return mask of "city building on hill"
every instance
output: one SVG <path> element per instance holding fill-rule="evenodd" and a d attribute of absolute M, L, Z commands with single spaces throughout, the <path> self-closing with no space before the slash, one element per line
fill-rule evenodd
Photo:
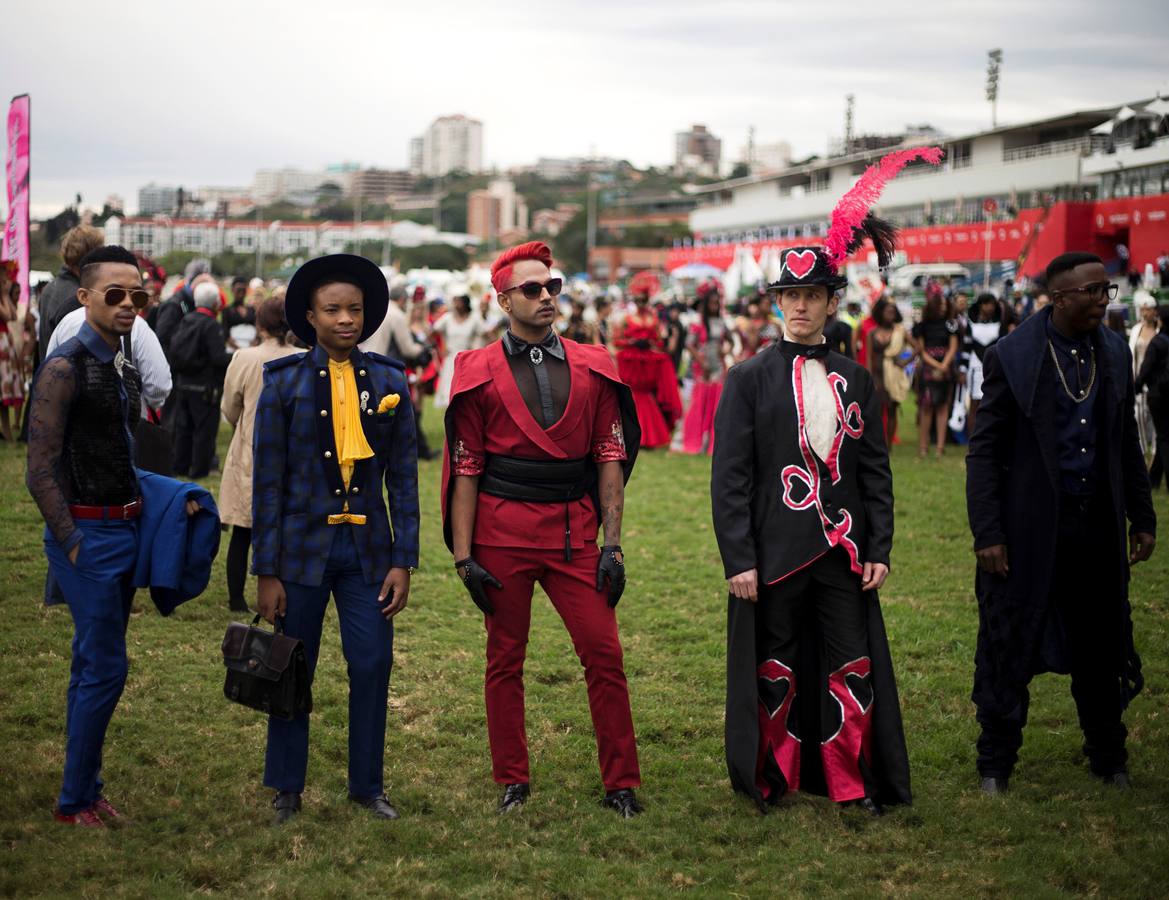
<path fill-rule="evenodd" d="M 251 192 L 252 196 L 256 203 L 263 205 L 284 201 L 307 207 L 315 203 L 321 186 L 330 181 L 337 183 L 343 181 L 342 173 L 333 173 L 333 177 L 322 171 L 314 171 L 291 168 L 265 169 L 256 171 Z"/>
<path fill-rule="evenodd" d="M 432 226 L 406 221 L 388 223 L 373 221 L 360 223 L 332 221 L 279 221 L 181 219 L 115 216 L 106 221 L 105 228 L 106 241 L 152 257 L 161 256 L 174 251 L 188 251 L 211 257 L 226 252 L 246 254 L 256 253 L 258 244 L 265 254 L 283 257 L 308 258 L 323 254 L 345 252 L 360 241 L 363 245 L 384 244 L 388 238 L 392 247 L 413 247 L 437 242 L 465 248 L 477 246 L 478 240 L 470 234 L 442 232 Z"/>
<path fill-rule="evenodd" d="M 946 153 L 940 167 L 914 162 L 885 188 L 877 212 L 901 227 L 900 249 L 903 262 L 982 264 L 983 258 L 1011 263 L 1011 271 L 1030 276 L 1040 271 L 1047 260 L 1070 249 L 1099 254 L 1114 272 L 1122 268 L 1125 246 L 1134 269 L 1153 262 L 1169 245 L 1169 101 L 1158 98 L 1117 106 L 1078 111 L 941 139 L 918 129 L 902 137 L 897 146 L 941 145 Z M 694 188 L 699 204 L 689 215 L 694 244 L 671 250 L 670 267 L 703 261 L 725 269 L 739 244 L 757 252 L 822 238 L 833 206 L 867 168 L 893 148 L 885 144 L 774 171 Z"/>
<path fill-rule="evenodd" d="M 454 171 L 460 171 L 474 174 L 482 171 L 482 122 L 460 114 L 441 117 L 435 120 L 421 137 L 412 139 L 410 145 L 411 168 L 418 161 L 420 173 L 428 177 L 442 177 Z M 420 148 L 420 159 L 416 160 L 416 150 Z"/>
<path fill-rule="evenodd" d="M 148 216 L 157 215 L 175 215 L 179 210 L 181 188 L 151 183 L 138 189 L 138 210 L 140 215 Z"/>
<path fill-rule="evenodd" d="M 553 237 L 557 236 L 582 209 L 581 203 L 559 203 L 555 209 L 544 209 L 536 210 L 532 215 L 532 233 Z"/>
<path fill-rule="evenodd" d="M 717 176 L 720 170 L 721 160 L 721 140 L 710 133 L 705 125 L 695 124 L 688 131 L 675 133 L 675 146 L 674 169 L 677 174 L 691 174 L 709 176 Z"/>
<path fill-rule="evenodd" d="M 545 180 L 556 181 L 578 178 L 588 173 L 613 172 L 621 167 L 622 161 L 607 157 L 574 157 L 562 158 L 540 157 L 534 166 L 524 167 L 523 171 L 530 172 Z"/>
<path fill-rule="evenodd" d="M 210 218 L 233 218 L 246 215 L 254 209 L 255 204 L 249 187 L 215 186 L 203 186 L 196 189 L 192 199 L 201 215 Z"/>
<path fill-rule="evenodd" d="M 386 203 L 389 197 L 411 193 L 417 180 L 415 176 L 406 170 L 394 170 L 367 168 L 351 173 L 348 184 L 348 195 L 355 197 L 360 197 L 363 202 L 381 204 Z"/>
<path fill-rule="evenodd" d="M 786 141 L 779 141 L 770 143 L 749 143 L 740 149 L 739 161 L 747 166 L 749 174 L 758 174 L 777 171 L 787 168 L 791 164 L 792 158 L 791 144 Z"/>
<path fill-rule="evenodd" d="M 469 193 L 467 203 L 468 232 L 488 244 L 495 242 L 508 243 L 526 236 L 528 229 L 528 210 L 524 198 L 517 194 L 514 183 L 507 179 L 493 179 L 485 190 L 477 190 Z"/>
<path fill-rule="evenodd" d="M 618 237 L 622 236 L 627 229 L 635 227 L 688 225 L 690 212 L 698 206 L 698 198 L 692 195 L 673 193 L 664 195 L 634 196 L 620 199 L 603 209 L 598 220 L 600 227 L 605 231 Z"/>
<path fill-rule="evenodd" d="M 410 138 L 409 147 L 409 171 L 414 175 L 419 176 L 423 174 L 424 162 L 424 138 L 421 136 Z"/>

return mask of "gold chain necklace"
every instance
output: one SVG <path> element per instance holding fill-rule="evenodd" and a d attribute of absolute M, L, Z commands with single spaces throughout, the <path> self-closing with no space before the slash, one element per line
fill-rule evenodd
<path fill-rule="evenodd" d="M 1091 365 L 1088 384 L 1078 396 L 1071 390 L 1058 360 L 1053 344 L 1049 338 L 1047 343 L 1058 377 L 1067 396 L 1075 403 L 1081 403 L 1088 397 L 1094 384 L 1097 369 L 1095 360 L 1094 349 L 1090 347 Z"/>

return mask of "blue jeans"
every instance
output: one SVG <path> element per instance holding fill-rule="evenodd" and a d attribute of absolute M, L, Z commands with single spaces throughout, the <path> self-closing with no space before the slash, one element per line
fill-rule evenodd
<path fill-rule="evenodd" d="M 74 621 L 71 670 L 67 696 L 65 768 L 58 806 L 64 815 L 90 808 L 102 794 L 100 773 L 105 733 L 124 686 L 128 671 L 125 637 L 134 590 L 132 579 L 138 543 L 137 521 L 78 520 L 76 524 L 84 533 L 75 565 L 46 530 L 45 549 L 52 573 L 60 587 Z"/>
<path fill-rule="evenodd" d="M 355 798 L 368 799 L 383 794 L 383 765 L 387 698 L 392 659 L 393 621 L 384 617 L 378 600 L 381 584 L 366 584 L 351 531 L 352 525 L 338 525 L 336 529 L 322 582 L 318 587 L 284 582 L 287 604 L 284 626 L 285 634 L 303 641 L 311 681 L 318 658 L 323 620 L 330 594 L 335 598 L 349 681 L 349 794 Z M 290 721 L 269 718 L 264 784 L 279 791 L 303 792 L 307 768 L 310 718 L 303 714 Z"/>

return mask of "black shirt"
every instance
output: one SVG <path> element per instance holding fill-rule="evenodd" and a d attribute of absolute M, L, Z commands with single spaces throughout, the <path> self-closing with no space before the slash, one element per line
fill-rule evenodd
<path fill-rule="evenodd" d="M 1049 321 L 1047 325 L 1048 353 L 1063 374 L 1063 382 L 1056 371 L 1052 373 L 1057 382 L 1055 386 L 1055 424 L 1062 490 L 1066 493 L 1086 495 L 1094 491 L 1096 479 L 1096 447 L 1097 443 L 1095 407 L 1099 393 L 1099 377 L 1096 348 L 1090 338 L 1071 339 L 1061 334 Z M 1072 394 L 1084 397 L 1078 403 L 1063 386 L 1065 381 Z"/>
<path fill-rule="evenodd" d="M 571 379 L 563 345 L 555 331 L 551 330 L 546 338 L 538 344 L 530 344 L 515 336 L 510 329 L 505 332 L 502 341 L 509 367 L 531 416 L 546 430 L 556 424 L 562 417 L 567 406 L 570 391 Z M 542 369 L 546 374 L 549 391 L 550 408 L 545 410 L 536 369 Z"/>

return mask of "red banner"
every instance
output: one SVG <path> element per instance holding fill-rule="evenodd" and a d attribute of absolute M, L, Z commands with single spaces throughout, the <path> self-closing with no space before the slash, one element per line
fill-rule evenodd
<path fill-rule="evenodd" d="M 30 230 L 29 209 L 30 153 L 30 105 L 29 94 L 16 96 L 12 101 L 7 120 L 7 141 L 6 170 L 8 215 L 3 238 L 2 259 L 15 260 L 20 266 L 19 280 L 21 291 L 20 299 L 27 303 L 29 299 L 30 252 L 29 241 Z"/>

